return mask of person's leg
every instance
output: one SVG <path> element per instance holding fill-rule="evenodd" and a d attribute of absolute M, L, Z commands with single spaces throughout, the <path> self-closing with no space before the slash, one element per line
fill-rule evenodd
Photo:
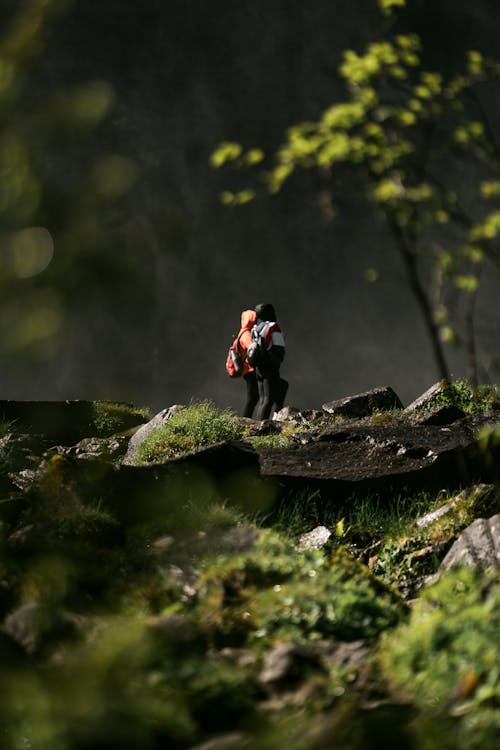
<path fill-rule="evenodd" d="M 278 383 L 276 387 L 276 391 L 275 410 L 279 411 L 283 408 L 284 402 L 288 389 L 289 385 L 287 381 L 280 377 Z"/>
<path fill-rule="evenodd" d="M 269 379 L 258 376 L 257 380 L 259 392 L 259 400 L 256 417 L 259 420 L 268 419 L 272 408 L 273 402 L 271 392 L 271 385 Z"/>
<path fill-rule="evenodd" d="M 277 401 L 279 401 L 281 391 L 280 380 L 281 380 L 278 374 L 273 374 L 273 375 L 260 381 L 259 382 L 259 389 L 260 397 L 257 418 L 261 420 L 270 418 L 274 406 Z"/>
<path fill-rule="evenodd" d="M 256 376 L 255 372 L 249 372 L 244 378 L 246 385 L 246 401 L 243 412 L 243 416 L 250 418 L 252 417 L 255 407 L 259 399 L 259 393 Z"/>

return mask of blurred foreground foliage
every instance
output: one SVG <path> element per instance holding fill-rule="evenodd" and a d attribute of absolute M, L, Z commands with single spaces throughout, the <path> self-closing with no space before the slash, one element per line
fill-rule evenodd
<path fill-rule="evenodd" d="M 278 750 L 285 744 L 294 750 L 364 750 L 381 746 L 489 750 L 499 729 L 498 657 L 499 571 L 475 572 L 458 569 L 424 589 L 410 605 L 393 584 L 401 573 L 413 575 L 404 541 L 416 534 L 415 519 L 445 502 L 444 496 L 357 497 L 341 505 L 333 498 L 321 504 L 314 493 L 283 497 L 280 508 L 262 513 L 262 498 L 270 489 L 258 476 L 220 484 L 203 471 L 177 463 L 119 467 L 101 458 L 76 458 L 74 452 L 36 447 L 36 439 L 10 423 L 0 432 L 0 693 L 0 742 L 2 749 L 64 750 L 192 748 L 198 746 Z M 465 496 L 452 516 L 438 524 L 441 537 L 465 527 L 475 511 L 495 507 L 492 489 Z M 326 523 L 335 533 L 322 549 L 308 549 L 297 544 L 297 536 L 311 529 L 311 523 Z M 94 415 L 115 419 L 144 418 L 142 412 L 99 403 Z M 433 527 L 419 531 L 418 544 L 429 545 L 438 531 Z M 224 437 L 225 421 L 212 420 L 211 440 Z M 369 566 L 360 551 L 378 550 L 378 564 Z M 110 422 L 95 424 L 96 434 L 109 434 Z M 425 573 L 436 572 L 437 559 L 428 559 Z M 251 491 L 253 501 L 242 510 L 241 497 Z M 194 411 L 203 425 L 208 414 Z"/>
<path fill-rule="evenodd" d="M 72 309 L 84 307 L 84 295 L 90 280 L 109 277 L 109 243 L 112 236 L 117 242 L 123 217 L 120 203 L 134 183 L 136 170 L 132 161 L 110 150 L 97 153 L 92 138 L 104 125 L 113 108 L 115 95 L 107 81 L 95 80 L 51 90 L 37 85 L 37 63 L 50 39 L 51 30 L 60 15 L 71 8 L 71 0 L 27 0 L 19 5 L 0 41 L 0 353 L 45 359 L 53 355 Z M 114 266 L 113 274 L 128 272 L 124 263 Z"/>

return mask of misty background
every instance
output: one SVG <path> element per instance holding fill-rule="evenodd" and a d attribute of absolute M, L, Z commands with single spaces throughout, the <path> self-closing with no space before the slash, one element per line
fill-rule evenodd
<path fill-rule="evenodd" d="M 90 81 L 99 84 L 92 90 L 109 103 L 109 114 L 93 128 L 68 137 L 47 139 L 36 155 L 47 185 L 35 221 L 49 230 L 53 241 L 49 265 L 28 277 L 4 278 L 0 308 L 0 397 L 6 399 L 119 399 L 155 409 L 206 397 L 222 407 L 242 408 L 243 384 L 228 380 L 224 367 L 227 350 L 239 327 L 240 312 L 260 302 L 273 302 L 288 344 L 282 375 L 290 381 L 289 404 L 314 409 L 326 401 L 382 385 L 391 385 L 406 404 L 438 379 L 421 316 L 406 286 L 404 272 L 382 215 L 362 202 L 348 183 L 334 221 L 324 221 L 318 183 L 310 174 L 278 194 L 237 208 L 222 206 L 218 196 L 231 182 L 229 173 L 210 167 L 210 155 L 222 140 L 234 140 L 272 152 L 279 144 L 288 125 L 314 117 L 342 95 L 338 68 L 344 49 L 360 50 L 388 24 L 373 0 L 253 0 L 236 3 L 232 0 L 77 0 L 49 20 L 42 49 L 32 58 L 20 107 L 44 109 L 48 98 Z M 500 58 L 498 11 L 494 1 L 410 0 L 395 29 L 421 34 L 428 68 L 451 72 L 459 67 L 468 48 Z M 476 310 L 478 350 L 482 380 L 495 382 L 499 334 L 498 277 L 493 273 L 483 280 Z M 114 195 L 103 211 L 88 200 L 69 229 L 69 195 L 79 195 L 88 166 L 101 159 L 93 174 L 119 175 L 127 190 L 102 189 Z M 2 0 L 0 37 L 24 3 Z M 491 115 L 500 118 L 500 87 L 496 84 L 483 93 Z M 451 372 L 457 378 L 464 376 L 463 351 L 450 352 Z M 367 282 L 366 269 L 377 269 L 378 281 Z"/>

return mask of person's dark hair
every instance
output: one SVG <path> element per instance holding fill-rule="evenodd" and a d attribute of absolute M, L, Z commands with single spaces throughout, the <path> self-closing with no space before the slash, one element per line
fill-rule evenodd
<path fill-rule="evenodd" d="M 273 305 L 269 303 L 263 303 L 256 305 L 255 310 L 257 316 L 260 320 L 267 321 L 276 321 L 276 314 Z"/>

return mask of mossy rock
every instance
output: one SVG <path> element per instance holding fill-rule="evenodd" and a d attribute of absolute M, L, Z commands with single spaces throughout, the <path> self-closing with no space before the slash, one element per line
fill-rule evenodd
<path fill-rule="evenodd" d="M 478 484 L 464 490 L 452 498 L 437 501 L 434 508 L 424 517 L 416 520 L 403 536 L 386 539 L 379 549 L 371 564 L 372 570 L 390 583 L 406 582 L 417 577 L 430 575 L 436 572 L 447 551 L 463 530 L 469 526 L 475 519 L 484 514 L 489 515 L 499 509 L 498 493 L 494 485 Z"/>
<path fill-rule="evenodd" d="M 495 747 L 500 735 L 500 683 L 498 677 L 500 658 L 498 635 L 500 624 L 500 574 L 498 570 L 483 572 L 463 568 L 450 573 L 423 593 L 413 608 L 410 620 L 383 637 L 377 658 L 385 681 L 395 693 L 414 703 L 420 713 L 414 723 L 415 734 L 421 743 L 418 747 L 439 747 L 430 740 L 440 737 L 440 747 L 447 749 L 456 748 L 484 750 Z"/>

